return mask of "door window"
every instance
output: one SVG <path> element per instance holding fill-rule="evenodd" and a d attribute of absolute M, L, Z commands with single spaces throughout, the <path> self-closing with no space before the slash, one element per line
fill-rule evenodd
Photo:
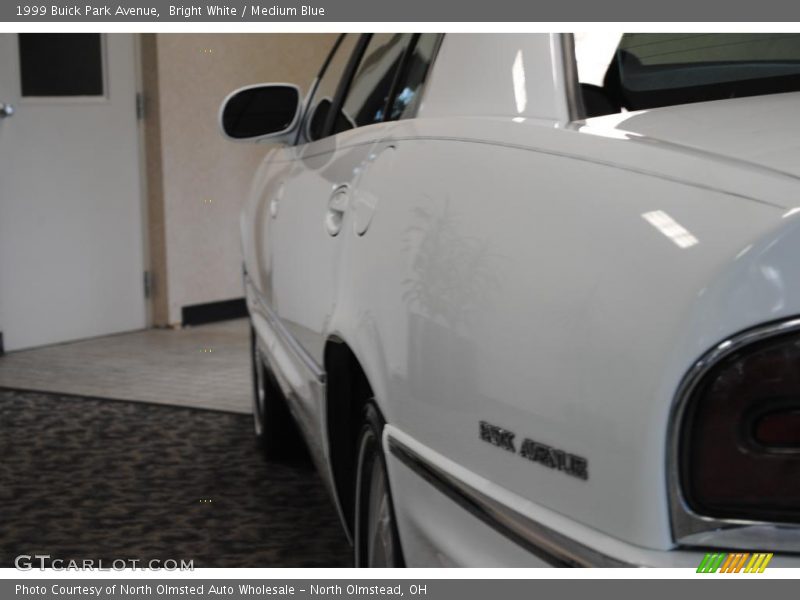
<path fill-rule="evenodd" d="M 418 36 L 404 62 L 403 70 L 393 90 L 393 96 L 386 120 L 394 120 L 412 118 L 416 115 L 422 91 L 424 85 L 442 38 L 442 34 L 426 33 Z"/>
<path fill-rule="evenodd" d="M 397 75 L 403 61 L 406 48 L 414 35 L 410 34 L 400 34 L 382 33 L 372 35 L 362 57 L 357 70 L 342 104 L 341 115 L 334 125 L 333 133 L 338 133 L 342 131 L 383 121 L 390 94 Z"/>
<path fill-rule="evenodd" d="M 362 36 L 348 34 L 340 38 L 324 70 L 306 116 L 306 139 L 312 140 L 351 129 L 385 121 L 409 118 L 415 116 L 423 87 L 442 38 L 441 34 L 382 33 Z M 334 106 L 340 107 L 334 120 L 330 113 Z"/>
<path fill-rule="evenodd" d="M 319 83 L 307 110 L 306 133 L 309 140 L 313 141 L 323 137 L 327 118 L 336 95 L 340 83 L 346 71 L 351 56 L 358 42 L 359 36 L 354 34 L 343 34 L 337 42 L 320 75 Z"/>

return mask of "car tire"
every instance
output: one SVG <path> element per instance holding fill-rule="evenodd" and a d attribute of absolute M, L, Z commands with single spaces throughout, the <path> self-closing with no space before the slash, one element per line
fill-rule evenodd
<path fill-rule="evenodd" d="M 303 442 L 273 374 L 267 365 L 258 347 L 255 331 L 251 325 L 251 362 L 253 385 L 253 410 L 255 438 L 268 458 L 294 458 L 302 454 L 304 450 Z"/>
<path fill-rule="evenodd" d="M 365 408 L 363 422 L 357 445 L 354 533 L 354 566 L 359 567 L 405 567 L 398 533 L 382 442 L 382 434 L 384 423 L 376 406 L 372 403 L 368 403 Z"/>

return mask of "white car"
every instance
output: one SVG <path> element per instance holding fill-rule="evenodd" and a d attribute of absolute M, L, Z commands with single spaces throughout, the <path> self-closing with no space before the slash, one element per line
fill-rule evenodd
<path fill-rule="evenodd" d="M 264 84 L 236 90 L 221 107 L 221 128 L 230 139 L 282 143 L 266 150 L 241 218 L 247 304 L 252 318 L 256 432 L 276 457 L 295 449 L 300 432 L 333 497 L 355 552 L 355 565 L 428 566 L 644 565 L 697 567 L 708 550 L 775 553 L 771 565 L 799 565 L 790 554 L 800 552 L 800 118 L 800 36 L 792 34 L 385 34 L 341 36 L 305 99 L 292 84 Z"/>

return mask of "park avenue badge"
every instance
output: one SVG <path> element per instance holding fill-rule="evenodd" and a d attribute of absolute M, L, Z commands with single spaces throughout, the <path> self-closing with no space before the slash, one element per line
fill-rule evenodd
<path fill-rule="evenodd" d="M 511 431 L 484 421 L 480 421 L 480 440 L 554 470 L 560 471 L 577 478 L 584 480 L 588 480 L 588 460 L 582 457 L 527 438 L 523 440 L 518 452 L 513 441 L 517 435 Z"/>

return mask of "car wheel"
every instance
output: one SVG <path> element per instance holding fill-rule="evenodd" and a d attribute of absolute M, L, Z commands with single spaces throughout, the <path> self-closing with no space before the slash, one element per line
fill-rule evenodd
<path fill-rule="evenodd" d="M 268 458 L 291 458 L 303 453 L 302 440 L 273 374 L 265 363 L 257 344 L 255 331 L 251 326 L 251 358 L 253 385 L 253 411 L 255 436 Z"/>
<path fill-rule="evenodd" d="M 394 513 L 385 459 L 381 441 L 384 422 L 374 404 L 367 404 L 363 424 L 359 435 L 356 473 L 355 526 L 354 563 L 356 567 L 403 567 L 404 563 Z"/>

